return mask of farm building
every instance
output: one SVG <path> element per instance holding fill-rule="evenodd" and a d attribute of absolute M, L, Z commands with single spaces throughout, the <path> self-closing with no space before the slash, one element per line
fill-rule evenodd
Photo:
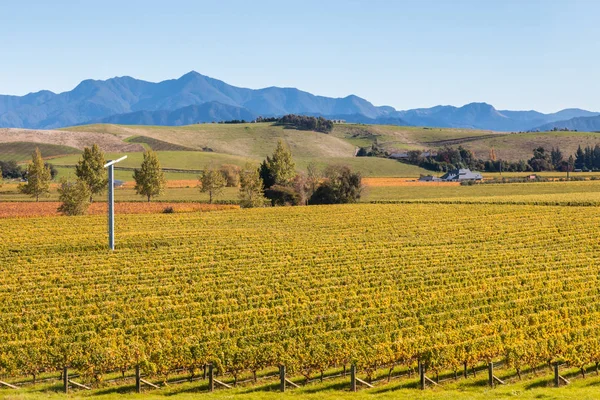
<path fill-rule="evenodd" d="M 468 169 L 454 169 L 456 170 L 449 171 L 441 177 L 437 177 L 430 175 L 421 175 L 418 181 L 425 182 L 442 182 L 470 180 L 483 180 L 482 175 L 478 173 L 472 172 Z"/>
<path fill-rule="evenodd" d="M 481 174 L 473 172 L 468 169 L 457 169 L 449 171 L 440 178 L 443 181 L 453 181 L 474 180 L 482 180 L 483 178 Z"/>

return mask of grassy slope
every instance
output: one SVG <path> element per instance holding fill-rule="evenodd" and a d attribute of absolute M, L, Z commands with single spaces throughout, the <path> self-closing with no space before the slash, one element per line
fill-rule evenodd
<path fill-rule="evenodd" d="M 180 145 L 200 149 L 207 147 L 216 152 L 246 157 L 255 157 L 262 158 L 271 153 L 280 138 L 284 139 L 289 145 L 296 157 L 354 157 L 355 146 L 344 140 L 334 136 L 316 132 L 287 129 L 267 123 L 257 124 L 200 124 L 177 127 L 161 126 L 131 126 L 109 125 L 90 125 L 65 129 L 103 133 L 135 135 L 145 136 Z"/>
<path fill-rule="evenodd" d="M 544 132 L 540 133 L 525 133 L 513 134 L 486 139 L 465 144 L 466 147 L 474 151 L 477 156 L 486 159 L 492 146 L 495 150 L 498 158 L 503 159 L 512 160 L 527 159 L 531 158 L 533 149 L 541 146 L 548 150 L 554 147 L 559 147 L 565 156 L 574 154 L 580 144 L 583 147 L 587 145 L 593 146 L 600 143 L 600 134 L 591 132 Z"/>
<path fill-rule="evenodd" d="M 360 172 L 365 176 L 384 176 L 415 177 L 428 172 L 418 167 L 401 163 L 393 160 L 369 157 L 353 157 L 349 158 L 339 157 L 320 158 L 294 157 L 298 170 L 305 170 L 307 165 L 312 162 L 321 167 L 330 164 L 336 164 L 347 165 Z M 218 153 L 204 152 L 167 151 L 158 152 L 162 167 L 174 169 L 199 170 L 211 164 L 218 166 L 225 164 L 231 164 L 242 166 L 249 162 L 257 166 L 263 160 L 259 158 L 251 158 Z M 128 153 L 128 159 L 120 163 L 121 167 L 138 168 L 142 161 L 142 153 Z M 77 163 L 80 155 L 73 155 L 54 159 L 53 164 L 59 166 L 71 166 Z M 190 179 L 189 175 L 168 176 L 168 179 Z M 107 159 L 116 158 L 121 154 L 109 153 L 105 155 Z M 125 174 L 125 180 L 130 180 L 131 172 Z M 122 179 L 124 175 L 117 172 L 117 179 Z M 193 173 L 193 177 L 197 176 Z"/>
<path fill-rule="evenodd" d="M 407 127 L 384 125 L 371 125 L 344 124 L 340 125 L 336 125 L 332 135 L 343 138 L 358 146 L 368 146 L 376 141 L 380 145 L 391 151 L 402 151 L 435 147 L 437 142 L 478 137 L 486 135 L 493 135 L 502 136 L 505 134 L 489 131 L 462 129 L 415 127 Z"/>
<path fill-rule="evenodd" d="M 510 160 L 529 159 L 534 146 L 542 146 L 549 148 L 559 146 L 565 155 L 573 153 L 578 145 L 593 145 L 600 141 L 600 135 L 596 133 L 572 132 L 560 132 L 509 134 L 479 130 L 350 124 L 338 124 L 330 134 L 287 129 L 267 123 L 253 124 L 203 124 L 178 127 L 158 126 L 130 126 L 103 124 L 64 128 L 68 132 L 86 132 L 96 135 L 109 134 L 112 140 L 119 138 L 126 141 L 141 136 L 164 144 L 161 148 L 165 149 L 172 145 L 195 149 L 211 148 L 215 153 L 201 152 L 160 152 L 161 159 L 166 168 L 200 169 L 211 162 L 218 164 L 228 163 L 242 165 L 248 161 L 257 163 L 273 151 L 277 141 L 282 138 L 289 144 L 300 169 L 304 169 L 309 162 L 315 162 L 322 166 L 326 164 L 347 164 L 360 171 L 366 176 L 391 176 L 414 177 L 428 172 L 422 169 L 383 159 L 353 157 L 356 146 L 367 146 L 376 143 L 391 151 L 403 151 L 411 149 L 434 149 L 449 144 L 455 146 L 459 144 L 474 151 L 478 157 L 486 159 L 493 146 L 499 158 Z M 139 156 L 131 153 L 131 159 L 124 165 L 132 167 L 138 165 Z M 54 161 L 60 165 L 74 164 L 75 156 Z"/>
<path fill-rule="evenodd" d="M 222 164 L 233 164 L 242 166 L 247 162 L 258 161 L 253 159 L 249 158 L 218 153 L 187 151 L 164 151 L 158 152 L 162 168 L 184 169 L 191 170 L 199 170 L 212 163 L 218 166 Z M 143 153 L 137 152 L 132 153 L 127 153 L 128 157 L 127 159 L 119 163 L 119 167 L 125 167 L 136 168 L 140 166 L 143 159 Z M 56 165 L 75 165 L 79 159 L 78 155 L 57 158 L 52 162 Z M 105 159 L 115 159 L 122 156 L 122 154 L 114 153 L 109 153 L 105 154 Z"/>
<path fill-rule="evenodd" d="M 65 129 L 117 135 L 143 136 L 198 149 L 206 147 L 213 149 L 215 153 L 205 152 L 160 152 L 161 162 L 164 168 L 201 169 L 212 162 L 217 165 L 227 163 L 241 166 L 248 162 L 257 164 L 273 151 L 280 137 L 289 144 L 299 169 L 304 170 L 309 163 L 313 162 L 322 167 L 328 164 L 340 164 L 347 165 L 367 176 L 388 176 L 417 177 L 426 171 L 420 168 L 380 158 L 354 158 L 355 144 L 350 140 L 346 140 L 346 131 L 351 125 L 337 125 L 333 134 L 327 134 L 289 129 L 265 123 L 258 124 L 206 124 L 177 127 L 100 125 L 79 126 Z M 138 166 L 142 156 L 130 152 L 130 158 L 121 165 L 131 167 Z M 77 161 L 75 156 L 55 160 L 56 165 L 72 165 Z M 388 131 L 391 127 L 369 127 L 369 129 Z M 108 154 L 107 157 L 115 157 L 117 154 Z"/>
<path fill-rule="evenodd" d="M 138 143 L 143 145 L 145 149 L 151 149 L 155 151 L 192 151 L 196 150 L 189 147 L 179 145 L 148 137 L 144 136 L 133 136 L 126 139 L 125 141 L 129 143 Z"/>
<path fill-rule="evenodd" d="M 269 154 L 279 138 L 283 138 L 290 146 L 297 157 L 352 157 L 356 146 L 367 146 L 375 141 L 392 150 L 421 149 L 431 147 L 441 141 L 478 137 L 488 135 L 506 136 L 505 134 L 479 130 L 442 128 L 408 127 L 382 125 L 336 124 L 333 131 L 329 134 L 295 130 L 273 125 L 269 123 L 257 124 L 202 124 L 177 127 L 161 126 L 130 126 L 102 124 L 72 127 L 63 129 L 70 131 L 85 131 L 123 136 L 130 135 L 140 135 L 199 149 L 207 146 L 217 152 L 253 157 L 263 157 Z"/>
<path fill-rule="evenodd" d="M 68 146 L 64 146 L 48 144 L 27 142 L 12 142 L 8 143 L 0 143 L 0 160 L 5 161 L 12 161 L 23 162 L 31 159 L 31 155 L 37 147 L 45 158 L 51 158 L 62 155 L 79 154 L 79 150 Z"/>
<path fill-rule="evenodd" d="M 326 134 L 288 129 L 266 123 L 258 124 L 205 124 L 176 127 L 154 126 L 130 126 L 103 124 L 73 127 L 62 130 L 82 132 L 105 133 L 120 137 L 137 136 L 144 136 L 183 146 L 200 149 L 207 147 L 212 149 L 216 152 L 254 158 L 262 158 L 271 152 L 279 138 L 283 138 L 290 146 L 296 157 L 325 159 L 352 157 L 356 146 L 368 146 L 376 142 L 391 151 L 403 151 L 413 149 L 433 149 L 449 144 L 456 146 L 460 144 L 474 151 L 478 157 L 487 158 L 490 148 L 494 147 L 499 158 L 510 160 L 529 159 L 534 147 L 541 146 L 548 148 L 560 146 L 564 154 L 573 154 L 578 145 L 594 145 L 600 142 L 600 134 L 585 132 L 553 132 L 509 134 L 480 130 L 351 124 L 336 124 L 332 133 Z"/>
<path fill-rule="evenodd" d="M 530 159 L 534 148 L 541 146 L 549 150 L 553 147 L 559 147 L 565 156 L 575 153 L 578 146 L 594 145 L 600 143 L 600 134 L 593 132 L 551 132 L 510 134 L 479 130 L 440 128 L 383 126 L 354 125 L 336 125 L 333 135 L 344 138 L 358 146 L 367 146 L 376 141 L 385 148 L 392 151 L 396 150 L 403 151 L 414 149 L 433 149 L 441 147 L 447 144 L 455 147 L 459 144 L 475 152 L 476 156 L 483 159 L 487 159 L 491 148 L 495 148 L 497 157 L 501 159 L 511 160 Z"/>

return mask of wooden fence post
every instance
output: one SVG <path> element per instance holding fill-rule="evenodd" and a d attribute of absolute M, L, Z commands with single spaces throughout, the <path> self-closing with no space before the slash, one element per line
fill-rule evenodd
<path fill-rule="evenodd" d="M 135 377 L 136 393 L 141 393 L 141 380 L 140 369 L 139 365 L 136 365 L 135 370 Z"/>
<path fill-rule="evenodd" d="M 352 363 L 350 371 L 351 383 L 351 390 L 352 392 L 356 392 L 357 391 L 356 376 L 356 365 Z"/>
<path fill-rule="evenodd" d="M 559 373 L 559 366 L 558 362 L 555 362 L 554 365 L 554 385 L 555 387 L 559 387 L 560 386 Z"/>
<path fill-rule="evenodd" d="M 494 387 L 494 369 L 493 362 L 489 362 L 488 365 L 488 384 L 490 387 Z"/>
<path fill-rule="evenodd" d="M 209 378 L 208 388 L 209 392 L 213 392 L 214 390 L 214 372 L 213 365 L 211 362 L 208 366 L 208 380 Z"/>
<path fill-rule="evenodd" d="M 280 365 L 279 367 L 280 383 L 280 390 L 281 392 L 285 392 L 286 388 L 286 368 L 284 365 Z"/>
<path fill-rule="evenodd" d="M 63 369 L 63 377 L 64 393 L 68 394 L 69 388 L 68 367 L 67 369 L 66 365 Z"/>
<path fill-rule="evenodd" d="M 425 388 L 425 376 L 424 369 L 423 365 L 419 359 L 418 365 L 419 375 L 419 386 L 421 390 L 424 390 Z"/>

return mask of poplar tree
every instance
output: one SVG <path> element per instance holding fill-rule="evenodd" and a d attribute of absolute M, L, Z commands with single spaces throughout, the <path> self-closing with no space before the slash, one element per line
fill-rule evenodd
<path fill-rule="evenodd" d="M 76 166 L 75 173 L 78 179 L 82 181 L 87 187 L 90 194 L 89 201 L 93 203 L 93 195 L 100 194 L 106 189 L 108 181 L 107 174 L 107 170 L 103 167 L 106 162 L 103 153 L 95 143 L 91 148 L 85 147 L 81 158 Z"/>
<path fill-rule="evenodd" d="M 199 177 L 199 188 L 202 193 L 209 193 L 209 203 L 213 203 L 213 197 L 219 196 L 222 192 L 227 183 L 226 179 L 221 172 L 212 166 L 209 166 L 204 169 Z"/>
<path fill-rule="evenodd" d="M 137 194 L 147 197 L 149 203 L 152 197 L 156 197 L 163 193 L 166 183 L 157 154 L 151 150 L 146 150 L 143 155 L 143 161 L 140 169 L 135 169 L 134 172 L 133 177 L 135 181 L 135 189 Z"/>
<path fill-rule="evenodd" d="M 51 170 L 45 165 L 38 147 L 32 155 L 32 161 L 27 168 L 27 182 L 18 186 L 18 190 L 23 193 L 35 198 L 38 202 L 40 196 L 49 193 L 49 189 L 51 178 Z"/>

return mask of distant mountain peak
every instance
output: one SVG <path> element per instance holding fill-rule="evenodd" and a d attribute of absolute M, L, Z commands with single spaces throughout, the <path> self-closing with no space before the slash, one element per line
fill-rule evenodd
<path fill-rule="evenodd" d="M 150 121 L 180 124 L 196 120 L 200 121 L 250 118 L 253 114 L 268 117 L 289 114 L 311 115 L 362 123 L 467 128 L 506 131 L 528 130 L 546 123 L 578 117 L 594 115 L 587 111 L 575 109 L 565 110 L 552 114 L 544 114 L 533 111 L 499 111 L 485 101 L 466 104 L 461 107 L 443 106 L 413 110 L 399 111 L 389 106 L 376 106 L 364 99 L 353 94 L 336 98 L 316 95 L 294 88 L 269 87 L 256 90 L 234 86 L 192 70 L 177 78 L 155 83 L 124 76 L 103 80 L 86 79 L 72 90 L 57 94 L 47 91 L 21 96 L 0 96 L 0 127 L 35 128 L 57 128 L 113 118 L 124 123 L 144 123 Z"/>
<path fill-rule="evenodd" d="M 485 102 L 473 102 L 465 105 L 459 108 L 469 108 L 483 110 L 496 110 L 494 106 Z"/>
<path fill-rule="evenodd" d="M 180 80 L 193 79 L 200 78 L 204 78 L 205 76 L 201 74 L 194 70 L 190 70 L 192 71 L 186 73 L 179 78 Z"/>
<path fill-rule="evenodd" d="M 88 96 L 92 92 L 98 89 L 98 85 L 101 84 L 108 82 L 109 81 L 98 81 L 91 79 L 87 79 L 82 81 L 70 92 L 72 93 L 80 95 L 84 95 L 88 94 Z"/>

